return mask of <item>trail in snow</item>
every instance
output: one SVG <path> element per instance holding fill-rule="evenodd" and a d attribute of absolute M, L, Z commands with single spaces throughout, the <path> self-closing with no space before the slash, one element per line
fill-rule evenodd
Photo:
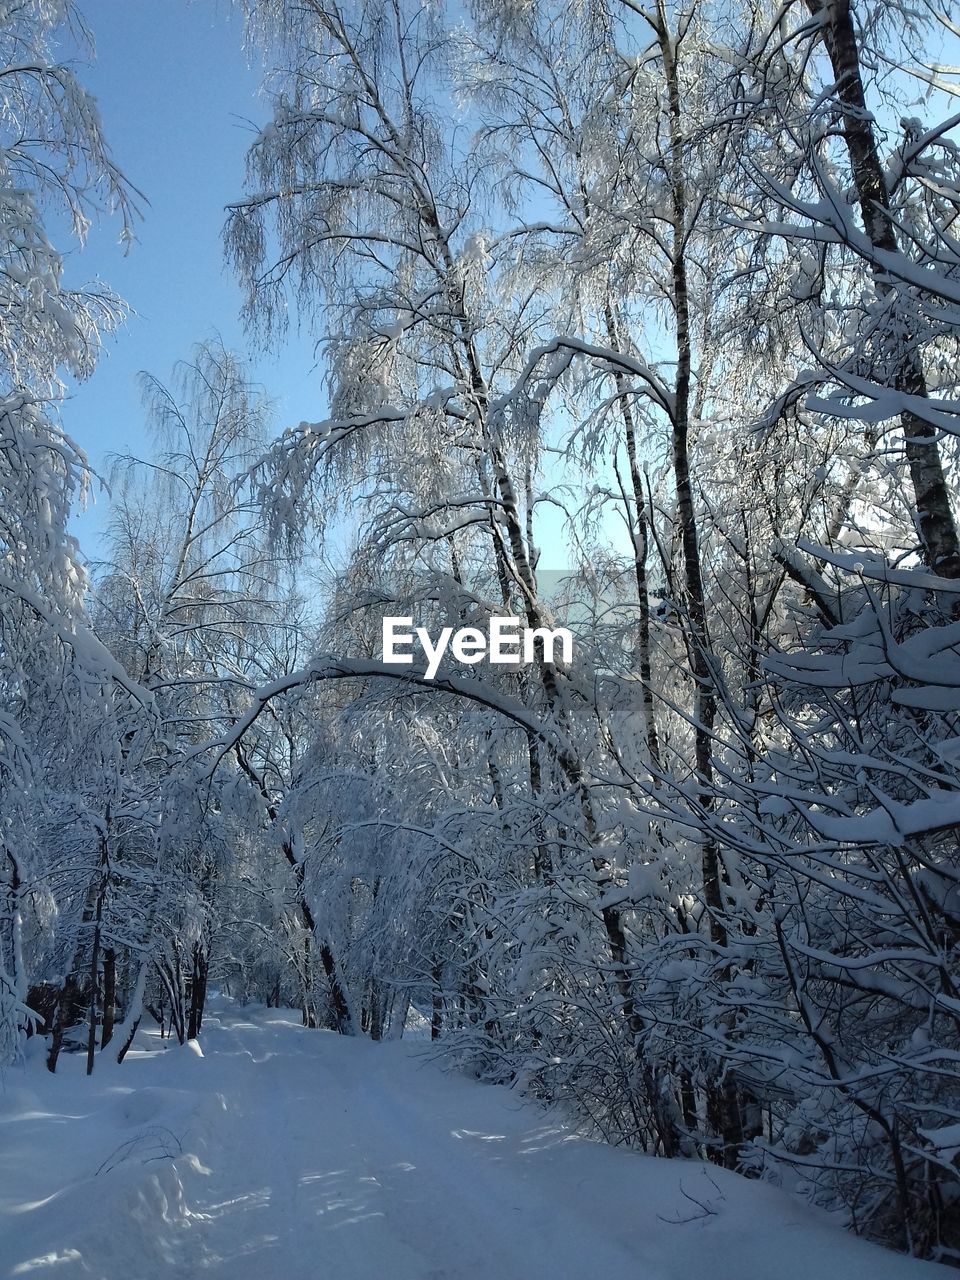
<path fill-rule="evenodd" d="M 122 1068 L 103 1062 L 89 1081 L 75 1058 L 50 1078 L 38 1059 L 7 1073 L 0 1099 L 0 1277 L 124 1280 L 203 1276 L 218 1280 L 590 1280 L 594 1277 L 649 1280 L 807 1280 L 825 1274 L 844 1280 L 929 1280 L 948 1271 L 906 1259 L 858 1241 L 777 1190 L 697 1163 L 653 1160 L 588 1141 L 511 1092 L 442 1073 L 407 1044 L 374 1044 L 303 1029 L 289 1011 L 241 1009 L 221 1001 L 205 1026 L 202 1058 L 189 1047 L 168 1049 L 148 1033 Z"/>

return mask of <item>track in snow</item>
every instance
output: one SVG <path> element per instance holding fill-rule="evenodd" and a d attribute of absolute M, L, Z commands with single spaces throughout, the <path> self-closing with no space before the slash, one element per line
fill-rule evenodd
<path fill-rule="evenodd" d="M 150 1034 L 122 1068 L 103 1063 L 90 1081 L 74 1058 L 56 1078 L 47 1076 L 39 1059 L 8 1073 L 0 1102 L 0 1277 L 116 1280 L 207 1277 L 217 1280 L 695 1280 L 807 1280 L 827 1273 L 844 1280 L 932 1280 L 948 1271 L 901 1258 L 855 1240 L 775 1189 L 694 1163 L 653 1160 L 590 1142 L 509 1091 L 444 1074 L 420 1057 L 416 1046 L 353 1041 L 303 1028 L 289 1011 L 244 1010 L 221 1001 L 204 1027 L 202 1058 L 190 1049 L 166 1049 Z"/>

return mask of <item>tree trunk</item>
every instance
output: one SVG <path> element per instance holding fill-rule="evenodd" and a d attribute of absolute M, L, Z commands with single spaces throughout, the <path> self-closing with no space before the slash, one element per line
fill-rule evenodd
<path fill-rule="evenodd" d="M 86 1072 L 88 1076 L 93 1073 L 97 1043 L 98 1017 L 99 973 L 103 912 L 109 874 L 109 837 L 105 834 L 101 842 L 100 879 L 96 902 L 89 974 L 89 1023 L 86 1064 Z M 109 824 L 109 806 L 105 822 Z"/>
<path fill-rule="evenodd" d="M 431 1040 L 438 1040 L 442 1034 L 443 1024 L 443 1007 L 442 970 L 438 961 L 434 960 L 432 971 L 434 986 L 432 998 L 431 1033 Z"/>
<path fill-rule="evenodd" d="M 723 950 L 728 942 L 722 887 L 725 875 L 719 843 L 710 825 L 716 794 L 713 765 L 713 743 L 717 712 L 717 702 L 697 520 L 690 464 L 690 411 L 693 370 L 693 344 L 686 256 L 687 196 L 683 148 L 683 116 L 679 70 L 676 58 L 677 45 L 669 30 L 664 4 L 658 3 L 658 37 L 667 93 L 669 140 L 668 168 L 672 203 L 672 235 L 670 261 L 677 350 L 675 398 L 672 416 L 672 459 L 684 570 L 687 650 L 695 686 L 692 712 L 698 824 L 700 830 L 702 891 L 710 941 Z M 734 1168 L 743 1136 L 736 1105 L 731 1103 L 727 1083 L 707 1085 L 707 1118 L 719 1140 L 719 1162 Z"/>
<path fill-rule="evenodd" d="M 100 1043 L 101 1051 L 109 1044 L 113 1036 L 116 1016 L 116 993 L 117 983 L 116 952 L 114 948 L 108 948 L 104 950 L 103 969 L 102 1024 Z"/>
<path fill-rule="evenodd" d="M 310 1029 L 315 1029 L 320 1025 L 314 1002 L 313 987 L 312 932 L 307 931 L 303 936 L 302 998 L 302 1025 Z"/>
<path fill-rule="evenodd" d="M 196 1039 L 200 1032 L 206 996 L 208 965 L 208 957 L 201 941 L 194 944 L 193 957 L 193 971 L 191 981 L 191 996 L 187 1035 L 187 1039 Z"/>
<path fill-rule="evenodd" d="M 324 940 L 319 947 L 320 960 L 329 984 L 337 1031 L 341 1034 L 355 1035 L 355 1024 L 342 975 L 330 944 Z"/>
<path fill-rule="evenodd" d="M 337 1030 L 341 1034 L 353 1035 L 357 1032 L 348 991 L 330 941 L 317 939 L 321 963 L 329 983 Z M 316 936 L 316 921 L 305 895 L 305 878 L 303 862 L 298 857 L 292 836 L 286 835 L 281 843 L 284 856 L 294 873 L 298 905 L 304 925 L 311 936 Z M 274 822 L 278 821 L 279 812 L 264 784 L 238 745 L 235 749 L 235 754 L 241 769 L 258 789 L 265 803 L 268 816 Z"/>
<path fill-rule="evenodd" d="M 648 534 L 645 497 L 637 453 L 635 420 L 632 406 L 626 390 L 626 380 L 621 370 L 613 374 L 622 419 L 634 509 L 630 530 L 634 553 L 634 569 L 638 602 L 638 623 L 637 658 L 640 680 L 647 750 L 650 758 L 653 783 L 657 788 L 661 771 L 660 752 L 652 680 L 649 591 L 647 577 Z M 613 350 L 621 351 L 619 334 L 612 306 L 607 298 L 604 310 L 608 342 Z M 630 514 L 625 496 L 628 520 Z"/>
<path fill-rule="evenodd" d="M 96 882 L 92 879 L 89 885 L 77 939 L 70 957 L 68 970 L 63 978 L 51 1019 L 51 1043 L 46 1062 L 48 1071 L 55 1073 L 66 1032 L 82 1009 L 82 985 L 78 979 L 77 968 L 80 950 L 80 936 L 94 920 L 98 898 Z"/>
<path fill-rule="evenodd" d="M 101 942 L 101 920 L 99 910 L 102 899 L 98 904 L 98 916 L 95 926 L 91 954 L 89 984 L 90 988 L 89 1001 L 89 1021 L 86 1063 L 86 1072 L 88 1076 L 93 1073 L 97 1043 L 98 1018 L 99 966 Z"/>
<path fill-rule="evenodd" d="M 378 1041 L 382 1040 L 383 1026 L 381 994 L 377 983 L 373 982 L 371 986 L 371 1005 L 370 1036 L 372 1040 Z"/>
<path fill-rule="evenodd" d="M 849 0 L 806 0 L 810 13 L 821 21 L 823 38 L 835 80 L 835 93 L 843 115 L 843 129 L 864 229 L 875 251 L 887 253 L 899 252 L 886 181 L 876 142 L 873 119 L 866 105 L 857 37 Z M 914 413 L 904 412 L 900 418 L 915 497 L 917 519 L 927 565 L 935 573 L 948 578 L 960 577 L 960 543 L 940 454 L 937 430 Z M 906 394 L 926 398 L 928 391 L 920 354 L 908 341 L 916 326 L 905 316 L 908 340 L 899 350 L 893 385 Z M 886 278 L 876 281 L 879 295 L 889 297 L 897 290 Z"/>
<path fill-rule="evenodd" d="M 410 1007 L 411 999 L 409 991 L 405 990 L 400 995 L 398 1000 L 395 996 L 390 1008 L 387 1035 L 388 1040 L 402 1040 Z"/>
<path fill-rule="evenodd" d="M 52 1025 L 51 1045 L 48 1052 L 46 1065 L 49 1072 L 55 1073 L 66 1032 L 73 1023 L 73 1019 L 82 1007 L 82 990 L 75 973 L 70 973 L 64 978 L 56 1004 Z"/>
<path fill-rule="evenodd" d="M 136 982 L 127 1005 L 126 1017 L 118 1032 L 120 1046 L 117 1056 L 118 1064 L 122 1063 L 133 1042 L 142 1017 L 147 979 L 151 963 L 149 959 L 141 959 Z"/>

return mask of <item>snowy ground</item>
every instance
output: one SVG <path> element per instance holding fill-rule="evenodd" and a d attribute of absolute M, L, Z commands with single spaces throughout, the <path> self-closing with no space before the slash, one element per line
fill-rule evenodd
<path fill-rule="evenodd" d="M 119 1280 L 204 1276 L 233 1280 L 552 1280 L 815 1280 L 930 1280 L 953 1273 L 879 1250 L 849 1236 L 774 1189 L 691 1163 L 656 1161 L 583 1140 L 510 1092 L 445 1074 L 418 1058 L 416 1046 L 359 1042 L 300 1028 L 296 1015 L 276 1010 L 246 1010 L 220 1002 L 203 1033 L 203 1058 L 191 1047 L 167 1050 L 149 1033 L 121 1069 L 101 1062 L 91 1081 L 75 1056 L 50 1078 L 39 1058 L 6 1075 L 0 1098 L 0 1276 L 60 1280 L 83 1276 Z"/>

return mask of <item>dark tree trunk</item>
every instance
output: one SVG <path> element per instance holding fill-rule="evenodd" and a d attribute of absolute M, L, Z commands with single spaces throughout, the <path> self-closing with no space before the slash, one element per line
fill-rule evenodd
<path fill-rule="evenodd" d="M 117 978 L 116 952 L 112 947 L 104 950 L 103 969 L 102 1024 L 100 1043 L 101 1050 L 109 1044 L 114 1033 L 116 1014 L 116 1000 Z"/>
<path fill-rule="evenodd" d="M 806 0 L 811 14 L 821 20 L 823 38 L 835 80 L 835 93 L 842 112 L 844 134 L 864 229 L 875 251 L 896 254 L 898 246 L 884 171 L 876 141 L 873 118 L 866 105 L 858 42 L 849 0 Z M 960 544 L 935 428 L 911 412 L 901 414 L 906 454 L 915 495 L 916 511 L 926 562 L 933 571 L 948 578 L 960 577 Z M 892 383 L 899 391 L 925 398 L 928 394 L 925 375 L 917 347 L 908 344 L 913 327 L 907 316 L 908 341 L 900 352 Z M 896 287 L 880 277 L 876 286 L 881 296 L 889 296 Z"/>
<path fill-rule="evenodd" d="M 206 995 L 208 968 L 208 957 L 202 942 L 197 942 L 194 947 L 193 956 L 193 969 L 191 981 L 191 996 L 187 1035 L 187 1039 L 196 1039 L 201 1030 Z"/>
<path fill-rule="evenodd" d="M 97 1045 L 98 1017 L 99 969 L 100 947 L 100 929 L 98 920 L 94 935 L 91 957 L 89 984 L 90 989 L 89 998 L 89 1014 L 86 1062 L 86 1073 L 89 1077 L 93 1072 Z"/>
<path fill-rule="evenodd" d="M 617 391 L 629 468 L 631 492 L 634 508 L 633 518 L 630 522 L 630 534 L 634 552 L 634 570 L 638 602 L 638 625 L 637 658 L 640 681 L 647 749 L 650 757 L 654 785 L 658 786 L 661 769 L 660 752 L 652 680 L 649 591 L 647 574 L 648 532 L 645 497 L 637 452 L 636 427 L 632 405 L 627 392 L 627 383 L 622 371 L 616 371 L 613 376 Z M 608 341 L 613 350 L 622 350 L 615 314 L 608 298 L 605 304 L 605 319 Z"/>
<path fill-rule="evenodd" d="M 677 351 L 676 381 L 671 425 L 673 470 L 684 572 L 687 653 L 694 682 L 693 708 L 694 754 L 700 829 L 702 893 L 710 939 L 719 950 L 727 949 L 728 935 L 723 896 L 726 877 L 721 848 L 711 826 L 716 794 L 713 754 L 718 705 L 700 549 L 700 541 L 690 463 L 693 368 L 693 344 L 687 264 L 688 203 L 684 153 L 683 110 L 677 54 L 678 45 L 668 28 L 665 7 L 658 5 L 658 38 L 666 87 L 669 142 L 668 167 L 672 206 L 671 279 Z M 736 1167 L 742 1136 L 735 1096 L 731 1099 L 729 1084 L 708 1084 L 706 1103 L 707 1121 L 716 1136 L 711 1151 L 727 1167 Z"/>
<path fill-rule="evenodd" d="M 57 996 L 51 1022 L 51 1043 L 47 1058 L 47 1069 L 54 1074 L 67 1030 L 81 1020 L 84 1003 L 85 990 L 78 973 L 80 961 L 80 944 L 78 940 L 70 957 L 68 970 L 64 977 Z M 78 936 L 82 936 L 97 916 L 98 904 L 101 900 L 96 880 L 92 880 L 88 888 Z"/>
<path fill-rule="evenodd" d="M 55 1073 L 59 1056 L 62 1049 L 66 1031 L 73 1026 L 81 1015 L 84 1004 L 83 989 L 75 973 L 70 973 L 64 979 L 57 998 L 51 1026 L 51 1043 L 46 1062 L 48 1071 Z"/>
<path fill-rule="evenodd" d="M 346 985 L 334 955 L 331 942 L 316 937 L 316 921 L 305 894 L 305 868 L 298 856 L 292 839 L 288 837 L 281 842 L 284 856 L 294 873 L 298 904 L 304 925 L 310 935 L 317 941 L 321 963 L 329 983 L 337 1031 L 341 1034 L 355 1034 L 356 1030 Z M 262 780 L 237 745 L 235 754 L 241 769 L 257 788 L 265 802 L 268 815 L 273 822 L 278 820 L 278 810 Z"/>
<path fill-rule="evenodd" d="M 319 947 L 320 961 L 329 984 L 332 1004 L 336 1023 L 336 1030 L 341 1034 L 354 1034 L 355 1030 L 352 1016 L 343 981 L 332 948 L 328 942 L 322 942 Z"/>
<path fill-rule="evenodd" d="M 382 1037 L 382 999 L 379 985 L 375 979 L 371 978 L 368 984 L 367 1001 L 367 1030 L 372 1040 L 379 1041 Z"/>
<path fill-rule="evenodd" d="M 319 1022 L 314 1002 L 313 984 L 312 933 L 307 931 L 303 938 L 302 1002 L 302 1024 L 306 1027 L 315 1029 L 319 1026 Z"/>
<path fill-rule="evenodd" d="M 118 1064 L 122 1064 L 133 1043 L 142 1018 L 139 1014 L 131 1023 L 129 1029 L 117 1054 L 117 1060 Z"/>
<path fill-rule="evenodd" d="M 97 896 L 89 974 L 89 1022 L 86 1063 L 86 1072 L 88 1076 L 93 1073 L 97 1043 L 98 1016 L 99 973 L 103 908 L 106 888 L 106 871 L 101 876 L 100 887 Z M 101 865 L 105 867 L 107 862 L 106 841 L 105 839 Z"/>
<path fill-rule="evenodd" d="M 173 966 L 158 961 L 157 971 L 162 981 L 169 1003 L 169 1030 L 176 1035 L 179 1043 L 184 1045 L 186 1038 L 186 1021 L 183 996 L 183 978 L 182 967 L 178 950 L 175 950 Z M 163 1032 L 162 1023 L 163 1013 L 163 1004 L 161 995 L 161 1036 Z"/>
<path fill-rule="evenodd" d="M 439 962 L 434 961 L 432 972 L 434 983 L 432 999 L 431 1034 L 431 1040 L 438 1040 L 442 1034 L 443 1024 L 443 1010 L 442 971 Z"/>

